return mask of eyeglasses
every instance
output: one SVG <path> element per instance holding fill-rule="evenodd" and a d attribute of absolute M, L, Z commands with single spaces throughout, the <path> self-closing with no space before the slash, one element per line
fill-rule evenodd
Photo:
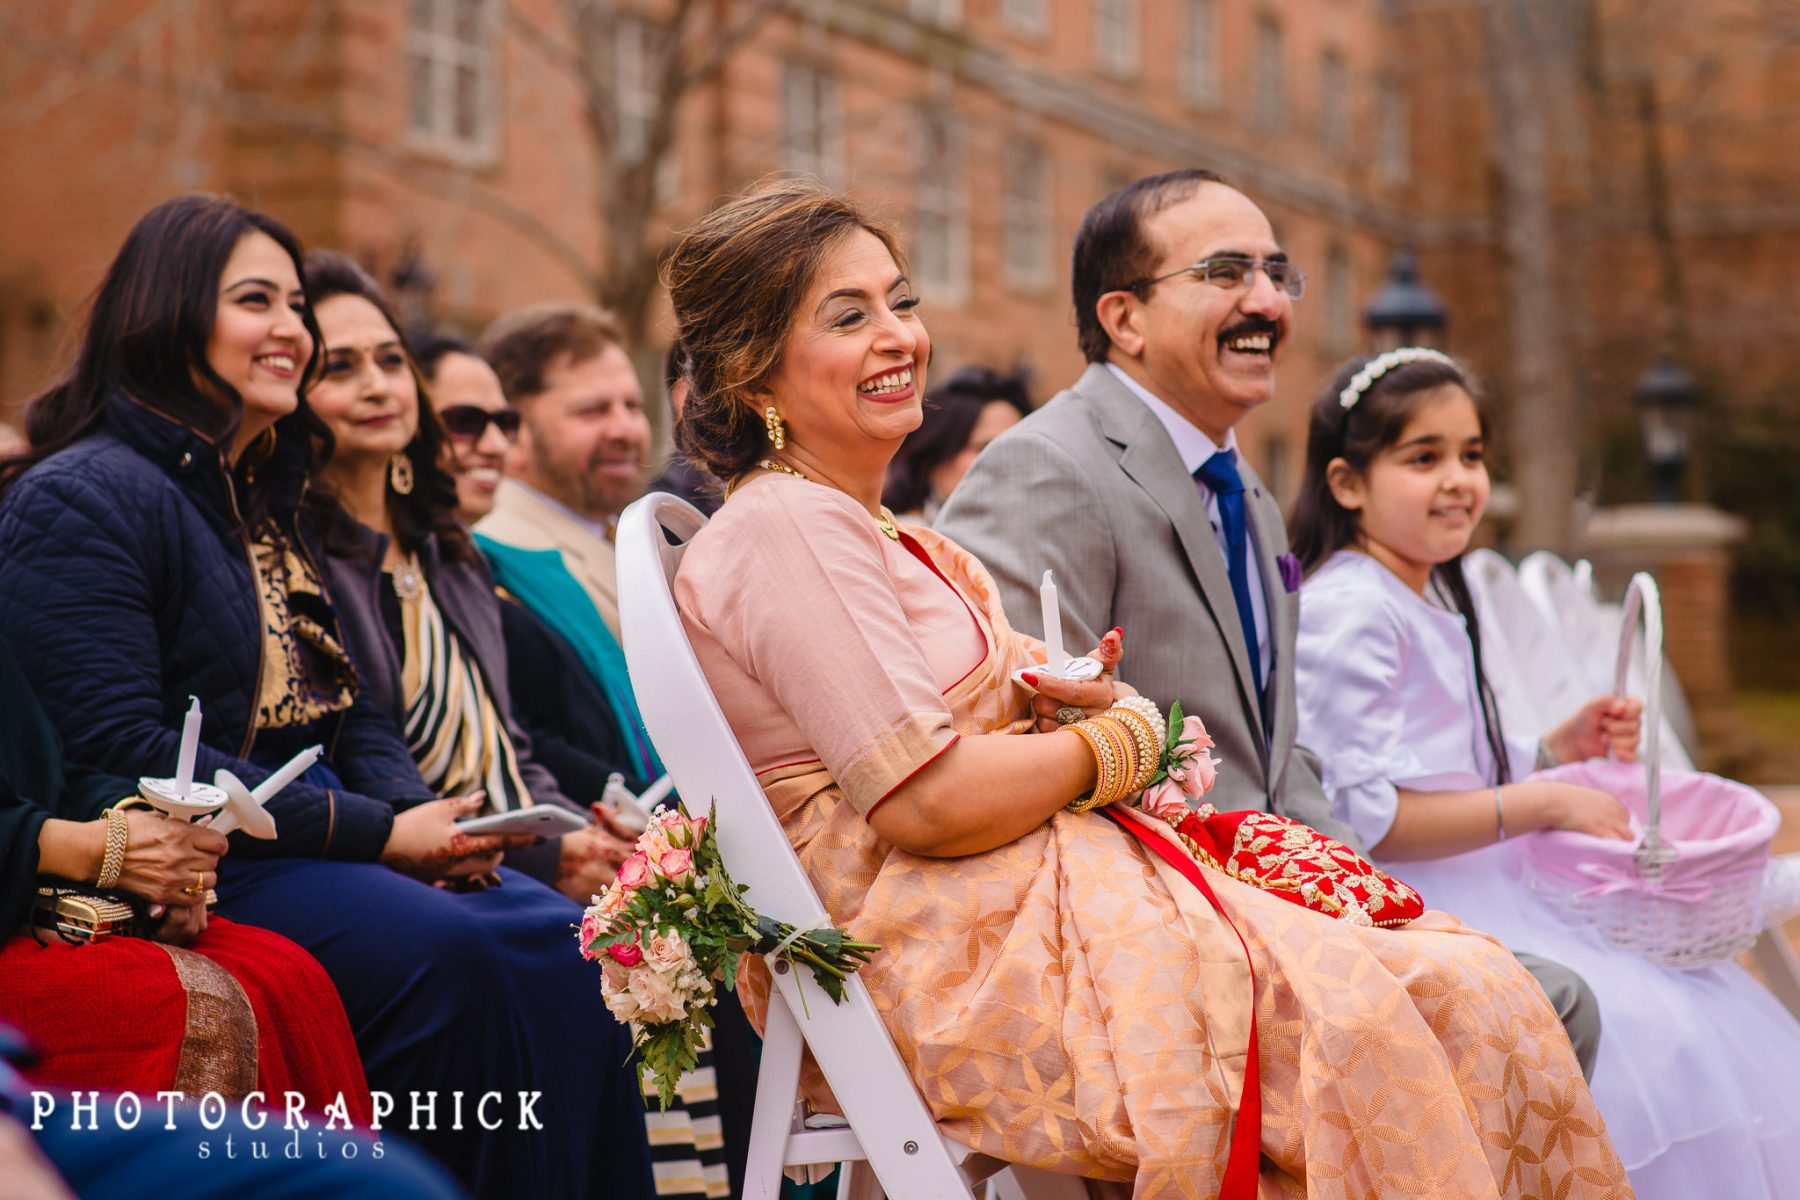
<path fill-rule="evenodd" d="M 1141 296 L 1156 284 L 1179 275 L 1192 274 L 1212 286 L 1229 291 L 1250 287 L 1255 271 L 1261 270 L 1276 289 L 1297 300 L 1304 295 L 1306 277 L 1300 269 L 1286 260 L 1259 259 L 1235 255 L 1218 255 L 1157 277 L 1136 281 L 1120 289 Z"/>
<path fill-rule="evenodd" d="M 438 416 L 447 433 L 453 440 L 472 443 L 480 440 L 491 422 L 508 442 L 516 442 L 521 428 L 521 413 L 515 408 L 508 407 L 494 410 L 485 409 L 474 405 L 455 405 L 439 410 Z"/>

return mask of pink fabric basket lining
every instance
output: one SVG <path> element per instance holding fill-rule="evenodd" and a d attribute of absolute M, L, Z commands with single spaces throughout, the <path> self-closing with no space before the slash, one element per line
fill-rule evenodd
<path fill-rule="evenodd" d="M 1664 769 L 1660 775 L 1662 841 L 1677 853 L 1658 881 L 1641 880 L 1633 855 L 1636 843 L 1565 831 L 1543 832 L 1532 838 L 1527 852 L 1538 875 L 1580 894 L 1608 884 L 1699 901 L 1720 884 L 1763 871 L 1779 821 L 1779 812 L 1768 799 L 1747 786 L 1714 775 Z M 1646 771 L 1643 765 L 1595 760 L 1553 768 L 1531 778 L 1590 786 L 1614 795 L 1628 808 L 1640 837 L 1646 820 Z"/>

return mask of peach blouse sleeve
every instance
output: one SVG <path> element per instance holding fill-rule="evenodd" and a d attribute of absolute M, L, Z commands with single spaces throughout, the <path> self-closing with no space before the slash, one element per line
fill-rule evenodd
<path fill-rule="evenodd" d="M 865 815 L 957 739 L 951 716 L 904 609 L 887 561 L 891 545 L 850 498 L 827 487 L 772 480 L 741 498 L 755 503 L 750 520 L 734 522 L 732 545 L 717 565 L 730 567 L 711 576 L 716 586 L 729 579 L 728 594 L 714 596 L 708 623 L 721 644 L 788 717 L 857 811 Z"/>

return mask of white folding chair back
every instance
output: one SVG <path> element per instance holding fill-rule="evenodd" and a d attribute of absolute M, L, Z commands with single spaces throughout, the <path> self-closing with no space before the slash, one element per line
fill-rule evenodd
<path fill-rule="evenodd" d="M 1560 633 L 1567 664 L 1573 672 L 1579 694 L 1549 715 L 1552 724 L 1570 715 L 1581 702 L 1613 690 L 1617 651 L 1623 630 L 1621 607 L 1599 601 L 1594 590 L 1591 565 L 1584 560 L 1573 568 L 1546 550 L 1527 555 L 1518 568 L 1518 582 L 1545 620 Z M 1694 731 L 1690 708 L 1670 665 L 1664 658 L 1660 692 L 1662 720 L 1659 756 L 1662 767 L 1693 770 Z M 1629 683 L 1633 694 L 1642 695 L 1645 682 L 1642 650 L 1634 656 Z"/>
<path fill-rule="evenodd" d="M 1493 550 L 1477 549 L 1464 556 L 1464 571 L 1481 619 L 1484 670 L 1500 704 L 1503 726 L 1508 733 L 1532 737 L 1543 735 L 1590 696 L 1571 664 L 1561 630 L 1549 623 L 1521 584 L 1510 562 Z"/>
<path fill-rule="evenodd" d="M 866 1162 L 873 1172 L 846 1170 L 841 1196 L 969 1197 L 974 1186 L 1007 1166 L 941 1136 L 859 976 L 850 978 L 843 1004 L 834 1004 L 807 973 L 770 958 L 772 978 L 746 1178 L 747 1198 L 777 1200 L 784 1166 Z M 671 586 L 687 543 L 706 521 L 698 511 L 678 498 L 653 492 L 625 510 L 618 529 L 617 567 L 623 647 L 631 682 L 647 731 L 691 814 L 716 804 L 719 853 L 736 881 L 748 886 L 747 899 L 758 911 L 802 928 L 831 922 L 705 680 L 674 602 Z M 808 1048 L 843 1109 L 848 1127 L 807 1130 L 796 1117 L 802 1051 Z M 1031 1200 L 1084 1194 L 1079 1180 L 1013 1168 Z"/>

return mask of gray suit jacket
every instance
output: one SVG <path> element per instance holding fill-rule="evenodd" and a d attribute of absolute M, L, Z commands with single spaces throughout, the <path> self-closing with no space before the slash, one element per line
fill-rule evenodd
<path fill-rule="evenodd" d="M 953 493 L 934 527 L 978 557 L 997 581 L 1008 618 L 1019 629 L 1041 635 L 1037 588 L 1045 569 L 1054 570 L 1069 651 L 1084 653 L 1113 625 L 1123 628 L 1126 648 L 1118 676 L 1166 708 L 1174 699 L 1205 722 L 1222 764 L 1210 802 L 1222 809 L 1277 811 L 1361 848 L 1352 831 L 1331 817 L 1314 756 L 1297 746 L 1294 659 L 1299 596 L 1284 589 L 1276 559 L 1288 550 L 1282 514 L 1252 469 L 1243 465 L 1250 530 L 1260 561 L 1274 643 L 1268 702 L 1272 728 L 1266 732 L 1250 669 L 1248 645 L 1233 598 L 1227 571 L 1199 491 L 1159 419 L 1103 366 L 1093 365 L 1076 383 L 989 446 Z"/>

